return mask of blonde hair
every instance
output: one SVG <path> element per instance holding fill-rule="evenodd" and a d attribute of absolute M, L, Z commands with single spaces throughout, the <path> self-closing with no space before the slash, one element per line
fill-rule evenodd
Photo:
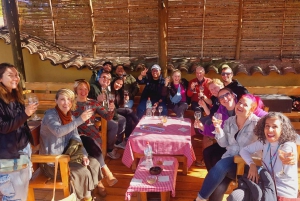
<path fill-rule="evenodd" d="M 223 88 L 224 88 L 224 83 L 219 79 L 215 78 L 213 79 L 207 83 L 207 87 L 208 87 L 212 84 L 218 85 L 219 86 Z"/>
<path fill-rule="evenodd" d="M 56 94 L 55 98 L 57 101 L 60 95 L 61 95 L 65 96 L 70 99 L 72 104 L 71 109 L 71 110 L 75 110 L 77 105 L 76 106 L 76 101 L 74 92 L 72 90 L 64 88 L 60 89 L 59 89 Z"/>
<path fill-rule="evenodd" d="M 90 86 L 89 82 L 88 82 L 84 79 L 77 79 L 79 80 L 75 80 L 74 87 L 73 85 L 75 95 L 77 95 L 77 87 L 78 89 L 79 85 L 83 84 L 87 84 L 86 85 L 88 89 L 89 92 L 90 90 Z"/>

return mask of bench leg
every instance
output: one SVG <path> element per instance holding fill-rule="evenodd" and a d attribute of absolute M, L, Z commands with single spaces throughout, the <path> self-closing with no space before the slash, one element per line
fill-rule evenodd
<path fill-rule="evenodd" d="M 170 201 L 170 191 L 166 192 L 162 192 L 160 193 L 161 197 L 161 201 Z"/>
<path fill-rule="evenodd" d="M 147 192 L 138 192 L 137 195 L 137 200 L 140 201 L 147 201 Z"/>
<path fill-rule="evenodd" d="M 29 188 L 28 191 L 27 201 L 35 201 L 34 191 L 33 188 Z"/>

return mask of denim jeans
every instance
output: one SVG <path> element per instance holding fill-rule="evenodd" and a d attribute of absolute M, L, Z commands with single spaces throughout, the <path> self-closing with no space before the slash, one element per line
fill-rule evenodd
<path fill-rule="evenodd" d="M 201 189 L 199 192 L 198 196 L 203 199 L 208 199 L 210 196 L 215 190 L 223 180 L 226 176 L 235 178 L 234 177 L 235 173 L 236 175 L 236 165 L 233 161 L 233 157 L 228 157 L 220 160 L 211 168 L 205 178 Z"/>

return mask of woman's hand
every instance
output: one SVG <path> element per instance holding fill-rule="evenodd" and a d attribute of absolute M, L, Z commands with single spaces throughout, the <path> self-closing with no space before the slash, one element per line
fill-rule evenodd
<path fill-rule="evenodd" d="M 143 71 L 142 70 L 140 75 L 143 77 L 145 77 L 147 72 L 148 72 L 148 69 L 146 67 Z"/>
<path fill-rule="evenodd" d="M 204 130 L 204 126 L 203 125 L 200 121 L 196 119 L 194 123 L 194 128 L 197 128 L 203 131 Z"/>
<path fill-rule="evenodd" d="M 82 163 L 84 166 L 88 166 L 90 162 L 88 158 L 89 157 L 83 156 L 82 161 L 83 159 Z"/>
<path fill-rule="evenodd" d="M 165 78 L 165 86 L 168 86 L 170 82 L 170 77 L 169 76 Z"/>
<path fill-rule="evenodd" d="M 203 107 L 201 108 L 205 107 L 206 103 L 205 102 L 203 99 L 200 99 L 198 102 L 199 106 Z"/>
<path fill-rule="evenodd" d="M 34 114 L 38 107 L 38 103 L 33 103 L 35 104 L 30 104 L 25 107 L 25 112 L 27 116 L 32 116 L 30 115 Z"/>
<path fill-rule="evenodd" d="M 259 180 L 257 168 L 255 164 L 253 162 L 252 164 L 251 162 L 250 167 L 247 178 L 252 181 L 256 183 L 258 183 L 258 178 Z"/>
<path fill-rule="evenodd" d="M 296 162 L 295 158 L 295 154 L 292 152 L 284 154 L 279 154 L 279 157 L 280 159 L 284 165 L 294 165 Z"/>
<path fill-rule="evenodd" d="M 194 91 L 197 84 L 198 86 L 198 83 L 196 82 L 192 82 L 190 86 L 191 86 L 191 90 Z"/>
<path fill-rule="evenodd" d="M 95 112 L 91 109 L 85 111 L 80 115 L 81 117 L 84 122 L 89 119 L 91 118 L 91 117 L 94 113 Z"/>
<path fill-rule="evenodd" d="M 104 93 L 100 94 L 97 96 L 97 101 L 102 102 L 106 101 L 106 94 Z"/>

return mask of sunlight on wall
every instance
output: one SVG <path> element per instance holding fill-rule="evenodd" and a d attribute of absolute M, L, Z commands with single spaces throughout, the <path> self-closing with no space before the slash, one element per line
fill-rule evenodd
<path fill-rule="evenodd" d="M 37 54 L 31 55 L 27 49 L 23 49 L 23 54 L 25 70 L 27 81 L 34 82 L 32 81 L 40 82 L 44 81 L 61 82 L 71 82 L 77 79 L 82 78 L 89 79 L 91 75 L 91 71 L 87 69 L 79 70 L 73 67 L 68 69 L 64 69 L 61 65 L 54 66 L 48 61 L 42 61 Z M 279 75 L 274 72 L 267 76 L 263 76 L 260 74 L 255 74 L 250 76 L 243 74 L 239 74 L 233 78 L 235 78 L 245 86 L 300 86 L 300 75 L 296 74 L 290 73 L 286 75 Z M 6 62 L 13 63 L 12 51 L 10 45 L 6 45 L 3 40 L 0 39 L 0 62 Z M 205 77 L 216 78 L 221 78 L 220 75 L 213 72 L 209 72 Z M 196 76 L 193 74 L 188 74 L 182 71 L 182 76 L 189 80 L 194 78 Z M 137 77 L 139 74 L 139 72 L 132 72 L 133 76 Z"/>

